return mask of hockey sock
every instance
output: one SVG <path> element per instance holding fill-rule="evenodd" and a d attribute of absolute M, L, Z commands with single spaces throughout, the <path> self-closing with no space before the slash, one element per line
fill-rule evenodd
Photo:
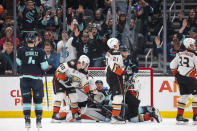
<path fill-rule="evenodd" d="M 139 122 L 142 122 L 151 120 L 150 114 L 141 114 L 137 117 L 139 118 Z"/>
<path fill-rule="evenodd" d="M 31 112 L 31 104 L 29 103 L 23 103 L 23 110 L 24 116 L 30 116 Z"/>
<path fill-rule="evenodd" d="M 193 115 L 197 115 L 197 102 L 192 102 Z"/>
<path fill-rule="evenodd" d="M 60 120 L 61 119 L 66 118 L 67 114 L 67 112 L 60 112 L 59 115 Z"/>
<path fill-rule="evenodd" d="M 60 101 L 56 101 L 54 102 L 53 111 L 54 113 L 58 114 L 60 110 L 61 102 Z"/>
<path fill-rule="evenodd" d="M 78 111 L 78 104 L 76 103 L 71 103 L 70 106 L 72 114 L 76 114 Z"/>
<path fill-rule="evenodd" d="M 182 116 L 184 112 L 185 104 L 180 102 L 178 102 L 178 106 L 177 115 L 181 115 Z"/>
<path fill-rule="evenodd" d="M 112 116 L 119 116 L 121 111 L 121 104 L 112 104 L 112 109 L 113 107 L 112 112 Z"/>
<path fill-rule="evenodd" d="M 42 116 L 42 112 L 43 108 L 42 103 L 38 104 L 35 104 L 35 112 L 36 116 Z"/>

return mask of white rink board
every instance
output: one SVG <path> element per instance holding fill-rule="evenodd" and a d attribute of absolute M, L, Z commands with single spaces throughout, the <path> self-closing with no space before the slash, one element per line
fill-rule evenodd
<path fill-rule="evenodd" d="M 154 106 L 158 108 L 161 111 L 176 111 L 177 109 L 175 104 L 175 98 L 180 95 L 179 94 L 179 90 L 175 90 L 174 83 L 174 77 L 154 77 L 153 83 L 154 81 L 153 102 Z M 17 77 L 0 77 L 0 111 L 22 111 L 21 95 L 20 91 L 19 78 Z M 150 90 L 147 85 L 149 84 L 148 79 L 151 79 L 147 77 L 144 78 L 140 77 L 139 78 L 142 84 L 140 97 L 142 100 L 142 105 L 150 105 Z M 54 96 L 52 86 L 52 77 L 47 77 L 48 79 L 49 98 L 50 102 L 50 111 L 52 111 L 52 108 Z M 105 77 L 94 77 L 95 80 L 100 79 L 104 81 L 104 86 L 108 86 L 105 80 Z M 47 111 L 46 101 L 46 97 L 45 96 L 43 105 L 45 111 Z M 191 105 L 192 98 L 189 98 L 190 101 L 187 106 Z M 163 87 L 167 88 L 163 90 L 160 89 Z M 186 111 L 189 110 L 191 111 L 190 107 L 189 109 L 186 109 Z M 32 110 L 34 109 L 32 106 Z"/>

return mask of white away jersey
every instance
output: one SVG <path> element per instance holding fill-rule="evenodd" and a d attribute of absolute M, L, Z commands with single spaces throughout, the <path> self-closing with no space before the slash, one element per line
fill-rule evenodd
<path fill-rule="evenodd" d="M 196 76 L 197 62 L 197 57 L 195 53 L 191 51 L 185 50 L 185 51 L 177 53 L 175 58 L 174 58 L 170 64 L 170 67 L 172 71 L 175 70 L 176 70 L 180 73 L 178 74 L 189 77 L 193 77 L 196 78 L 195 74 Z"/>
<path fill-rule="evenodd" d="M 85 70 L 79 71 L 76 69 L 76 62 L 74 61 L 69 61 L 69 62 L 61 64 L 58 68 L 57 71 L 62 72 L 60 73 L 65 73 L 66 77 L 67 77 L 71 78 L 72 82 L 72 85 L 70 86 L 75 87 L 80 87 L 82 88 L 88 84 L 89 84 L 88 75 L 87 77 L 87 72 L 83 71 Z"/>
<path fill-rule="evenodd" d="M 121 52 L 118 52 L 110 51 L 106 53 L 106 63 L 107 67 L 111 67 L 110 68 L 114 73 L 119 74 L 119 70 L 122 70 L 123 72 L 124 68 L 123 59 L 121 54 L 119 53 Z"/>

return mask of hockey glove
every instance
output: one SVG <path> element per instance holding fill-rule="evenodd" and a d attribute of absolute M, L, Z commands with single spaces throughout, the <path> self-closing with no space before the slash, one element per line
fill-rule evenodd
<path fill-rule="evenodd" d="M 72 81 L 71 78 L 67 77 L 63 82 L 65 85 L 70 86 L 71 86 Z"/>

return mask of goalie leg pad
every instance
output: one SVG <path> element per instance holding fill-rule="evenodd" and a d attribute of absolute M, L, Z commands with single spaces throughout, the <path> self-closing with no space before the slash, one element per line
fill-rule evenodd
<path fill-rule="evenodd" d="M 127 116 L 129 119 L 137 116 L 138 114 L 138 110 L 140 102 L 140 100 L 139 100 L 134 96 L 131 94 L 127 94 L 125 100 L 125 101 L 128 106 L 128 111 Z"/>
<path fill-rule="evenodd" d="M 136 117 L 130 118 L 129 121 L 133 123 L 138 123 L 139 121 L 139 119 L 137 115 Z"/>
<path fill-rule="evenodd" d="M 103 114 L 98 113 L 98 111 L 102 111 L 96 108 L 86 108 L 88 109 L 82 108 L 82 109 L 84 113 L 83 114 L 87 116 L 93 120 L 100 121 L 105 121 L 105 116 L 101 115 Z"/>

